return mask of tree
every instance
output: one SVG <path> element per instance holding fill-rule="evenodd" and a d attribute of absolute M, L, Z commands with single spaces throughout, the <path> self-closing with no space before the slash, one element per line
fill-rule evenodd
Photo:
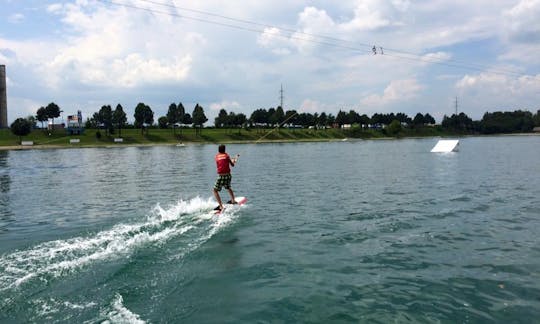
<path fill-rule="evenodd" d="M 188 125 L 192 124 L 193 122 L 193 120 L 190 114 L 189 113 L 185 113 L 183 119 L 183 124 Z"/>
<path fill-rule="evenodd" d="M 196 129 L 196 134 L 201 134 L 203 125 L 208 120 L 205 114 L 204 113 L 204 109 L 197 103 L 192 113 L 193 123 Z"/>
<path fill-rule="evenodd" d="M 165 116 L 163 116 L 158 118 L 158 125 L 160 129 L 166 129 L 168 126 L 168 118 Z"/>
<path fill-rule="evenodd" d="M 362 128 L 367 128 L 368 126 L 371 122 L 370 118 L 365 114 L 362 114 L 360 117 L 360 123 L 362 126 Z"/>
<path fill-rule="evenodd" d="M 127 118 L 122 106 L 119 103 L 112 115 L 112 120 L 113 126 L 117 126 L 119 133 L 119 137 L 121 137 L 121 131 L 122 127 L 126 124 L 127 120 Z"/>
<path fill-rule="evenodd" d="M 234 120 L 233 122 L 235 126 L 240 127 L 240 128 L 245 125 L 247 121 L 247 117 L 245 114 L 241 113 L 240 113 L 236 115 Z"/>
<path fill-rule="evenodd" d="M 175 103 L 171 103 L 169 106 L 168 111 L 166 117 L 167 121 L 169 125 L 172 125 L 173 131 L 174 136 L 175 134 L 175 129 L 176 123 L 180 122 L 179 121 L 179 117 L 177 105 Z M 159 124 L 159 120 L 158 118 L 158 122 Z"/>
<path fill-rule="evenodd" d="M 277 109 L 273 108 L 274 107 L 268 109 L 266 118 L 268 121 L 268 125 L 272 126 L 273 127 L 275 125 L 276 121 L 274 118 L 276 110 Z"/>
<path fill-rule="evenodd" d="M 154 120 L 153 116 L 153 112 L 149 106 L 143 103 L 138 103 L 135 109 L 134 117 L 135 119 L 135 127 L 141 127 L 141 134 L 144 132 L 145 126 L 149 126 L 153 124 Z"/>
<path fill-rule="evenodd" d="M 360 122 L 360 115 L 356 112 L 354 110 L 350 110 L 346 117 L 347 124 L 352 124 L 350 125 L 357 123 L 359 124 Z"/>
<path fill-rule="evenodd" d="M 371 123 L 375 125 L 384 124 L 383 115 L 378 113 L 376 113 L 372 115 L 371 119 Z"/>
<path fill-rule="evenodd" d="M 231 128 L 237 126 L 237 115 L 233 112 L 231 112 L 226 116 L 225 121 L 225 127 Z"/>
<path fill-rule="evenodd" d="M 427 112 L 424 116 L 424 123 L 427 124 L 434 125 L 436 122 L 434 118 L 428 113 Z"/>
<path fill-rule="evenodd" d="M 48 118 L 52 119 L 53 129 L 54 131 L 54 118 L 56 118 L 60 116 L 61 111 L 59 106 L 53 102 L 51 102 L 46 106 L 47 118 Z"/>
<path fill-rule="evenodd" d="M 252 113 L 249 119 L 252 124 L 254 124 L 259 127 L 263 125 L 267 125 L 268 124 L 268 120 L 267 118 L 268 114 L 266 110 L 262 108 L 254 111 Z"/>
<path fill-rule="evenodd" d="M 98 123 L 94 116 L 90 118 L 87 118 L 85 125 L 85 128 L 90 129 L 94 129 L 98 128 Z M 93 114 L 96 115 L 97 113 Z"/>
<path fill-rule="evenodd" d="M 30 115 L 26 118 L 31 124 L 32 129 L 37 128 L 37 121 L 35 116 L 31 115 Z"/>
<path fill-rule="evenodd" d="M 184 107 L 182 103 L 180 102 L 177 106 L 178 122 L 182 124 L 186 124 L 185 119 L 184 119 L 186 116 L 186 112 Z"/>
<path fill-rule="evenodd" d="M 178 120 L 177 122 L 181 124 L 180 127 L 180 131 L 182 135 L 182 124 L 187 124 L 188 122 L 191 123 L 189 114 L 186 114 L 185 109 L 182 103 L 180 102 L 177 106 L 177 110 Z"/>
<path fill-rule="evenodd" d="M 245 114 L 241 113 L 240 113 L 236 115 L 232 123 L 238 127 L 238 133 L 240 136 L 242 127 L 247 123 L 247 117 Z"/>
<path fill-rule="evenodd" d="M 281 106 L 278 106 L 272 113 L 270 117 L 270 122 L 274 125 L 276 125 L 280 126 L 282 122 L 283 122 L 285 118 L 285 114 Z"/>
<path fill-rule="evenodd" d="M 112 109 L 110 105 L 103 105 L 98 113 L 99 118 L 98 120 L 104 127 L 106 131 L 106 135 L 109 135 L 113 129 L 113 116 Z"/>
<path fill-rule="evenodd" d="M 417 113 L 413 119 L 413 125 L 418 126 L 424 125 L 425 123 L 424 115 L 420 114 L 422 113 Z"/>
<path fill-rule="evenodd" d="M 298 114 L 296 110 L 289 110 L 285 112 L 284 121 L 286 121 L 286 123 L 290 125 L 294 125 L 298 123 Z"/>
<path fill-rule="evenodd" d="M 297 116 L 297 123 L 302 126 L 304 127 L 315 126 L 316 122 L 315 116 L 309 113 L 302 113 Z"/>
<path fill-rule="evenodd" d="M 534 126 L 540 126 L 540 110 L 538 110 L 536 114 L 533 117 Z"/>
<path fill-rule="evenodd" d="M 322 112 L 319 116 L 318 121 L 318 125 L 324 127 L 325 130 L 328 123 L 328 117 L 326 113 L 324 112 Z"/>
<path fill-rule="evenodd" d="M 19 136 L 19 142 L 23 141 L 22 140 L 22 136 L 26 136 L 27 135 L 31 132 L 32 126 L 31 122 L 29 120 L 22 118 L 17 118 L 10 126 L 11 130 L 14 135 Z"/>
<path fill-rule="evenodd" d="M 404 113 L 397 113 L 395 116 L 395 117 L 399 122 L 409 124 L 412 122 L 412 119 L 409 117 Z"/>
<path fill-rule="evenodd" d="M 334 125 L 335 121 L 336 123 L 336 118 L 333 114 L 329 113 L 331 114 L 328 114 L 327 121 L 328 125 Z"/>
<path fill-rule="evenodd" d="M 47 111 L 45 107 L 41 106 L 37 111 L 36 115 L 36 119 L 41 122 L 41 126 L 43 129 L 43 122 L 47 121 L 48 119 Z"/>
<path fill-rule="evenodd" d="M 100 114 L 97 112 L 95 112 L 92 117 L 91 119 L 95 122 L 96 127 L 94 128 L 98 128 L 101 129 L 103 125 Z"/>
<path fill-rule="evenodd" d="M 453 114 L 451 117 L 444 116 L 441 124 L 443 128 L 450 129 L 456 131 L 466 132 L 470 131 L 474 129 L 472 120 L 463 112 L 458 115 Z"/>
<path fill-rule="evenodd" d="M 481 122 L 483 132 L 489 134 L 494 133 L 530 132 L 534 126 L 534 120 L 531 112 L 518 110 L 513 112 L 503 112 L 485 113 Z"/>
<path fill-rule="evenodd" d="M 335 121 L 340 127 L 345 124 L 347 123 L 347 115 L 344 111 L 340 110 L 339 110 L 337 115 Z"/>
<path fill-rule="evenodd" d="M 220 128 L 226 126 L 227 126 L 228 117 L 227 113 L 225 109 L 220 109 L 220 110 L 217 117 L 215 119 L 214 124 L 216 128 Z"/>

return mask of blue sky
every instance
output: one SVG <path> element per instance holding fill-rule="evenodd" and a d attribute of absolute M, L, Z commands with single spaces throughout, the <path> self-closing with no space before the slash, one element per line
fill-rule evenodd
<path fill-rule="evenodd" d="M 278 107 L 280 85 L 284 90 L 284 110 L 336 113 L 340 110 L 354 110 L 362 114 L 402 112 L 412 117 L 417 113 L 430 113 L 438 121 L 454 112 L 454 101 L 458 97 L 458 109 L 474 119 L 480 119 L 485 112 L 525 109 L 535 113 L 540 107 L 540 0 L 504 1 L 441 1 L 375 0 L 353 1 L 309 1 L 291 0 L 281 3 L 263 0 L 227 1 L 218 0 L 180 1 L 154 0 L 64 1 L 0 0 L 0 64 L 6 65 L 8 93 L 8 121 L 34 114 L 38 108 L 56 102 L 67 116 L 81 109 L 85 119 L 105 105 L 122 104 L 131 122 L 137 102 L 144 102 L 152 108 L 156 118 L 165 115 L 170 103 L 182 102 L 190 113 L 197 102 L 203 107 L 211 125 L 220 109 L 249 115 L 254 109 Z M 372 55 L 372 45 L 383 48 L 384 54 Z"/>

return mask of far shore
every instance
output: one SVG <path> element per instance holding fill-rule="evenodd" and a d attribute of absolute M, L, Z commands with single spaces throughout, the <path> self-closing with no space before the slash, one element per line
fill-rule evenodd
<path fill-rule="evenodd" d="M 332 138 L 284 139 L 246 140 L 226 140 L 217 142 L 211 141 L 185 141 L 174 143 L 169 142 L 163 143 L 158 142 L 152 143 L 107 143 L 105 142 L 93 144 L 47 144 L 25 145 L 0 145 L 0 151 L 13 150 L 19 151 L 24 150 L 62 149 L 85 148 L 115 148 L 138 147 L 169 146 L 207 145 L 210 144 L 243 144 L 274 143 L 298 143 L 321 142 L 334 142 L 355 141 L 378 140 L 399 140 L 403 139 L 448 138 L 484 137 L 520 136 L 540 136 L 540 133 L 510 133 L 508 134 L 480 135 L 433 136 L 415 136 L 393 137 L 359 138 Z"/>
<path fill-rule="evenodd" d="M 0 150 L 23 150 L 46 149 L 58 149 L 89 148 L 114 148 L 137 147 L 169 146 L 207 145 L 212 144 L 237 144 L 288 143 L 298 143 L 321 142 L 331 142 L 354 141 L 360 141 L 365 139 L 353 138 L 345 138 L 341 139 L 307 139 L 297 140 L 299 139 L 291 140 L 267 140 L 257 141 L 249 140 L 214 142 L 203 142 L 199 141 L 195 142 L 188 141 L 175 143 L 116 143 L 96 144 L 82 145 L 78 144 L 56 145 L 45 144 L 29 145 L 16 145 L 0 146 Z M 383 137 L 379 138 L 374 138 L 371 140 L 385 140 L 396 139 L 389 137 Z"/>

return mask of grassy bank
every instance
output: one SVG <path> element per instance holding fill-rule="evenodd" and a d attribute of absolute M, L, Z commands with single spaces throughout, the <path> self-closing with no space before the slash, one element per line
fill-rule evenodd
<path fill-rule="evenodd" d="M 172 129 L 150 129 L 143 134 L 140 129 L 123 129 L 120 137 L 117 133 L 106 136 L 104 130 L 87 129 L 83 135 L 68 135 L 62 130 L 56 130 L 50 134 L 46 130 L 36 129 L 21 139 L 25 141 L 33 141 L 34 148 L 45 147 L 90 147 L 116 145 L 131 145 L 174 144 L 183 143 L 222 143 L 268 141 L 321 141 L 340 140 L 346 138 L 361 138 L 365 139 L 389 137 L 384 131 L 376 130 L 363 130 L 356 128 L 346 130 L 338 129 L 326 129 L 322 130 L 308 129 L 271 129 L 267 128 L 261 129 L 226 129 L 206 128 L 199 134 L 192 128 L 177 129 L 174 133 Z M 436 128 L 426 128 L 421 130 L 404 129 L 390 137 L 437 136 L 451 136 Z M 14 135 L 7 129 L 0 129 L 0 147 L 13 149 L 21 147 L 19 137 Z M 123 138 L 123 143 L 115 143 L 113 139 L 119 137 Z M 79 139 L 80 143 L 70 144 L 70 139 Z"/>

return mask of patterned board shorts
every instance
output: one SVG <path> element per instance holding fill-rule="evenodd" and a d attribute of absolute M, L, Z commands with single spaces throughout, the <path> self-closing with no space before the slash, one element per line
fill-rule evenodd
<path fill-rule="evenodd" d="M 232 177 L 231 174 L 227 174 L 223 175 L 218 175 L 218 177 L 215 183 L 214 188 L 215 190 L 220 191 L 223 186 L 226 189 L 230 189 L 231 185 L 231 181 Z"/>

